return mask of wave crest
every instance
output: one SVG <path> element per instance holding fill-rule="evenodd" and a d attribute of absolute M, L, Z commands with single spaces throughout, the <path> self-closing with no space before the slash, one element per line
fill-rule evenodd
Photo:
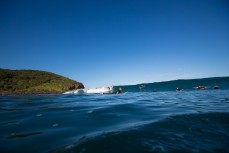
<path fill-rule="evenodd" d="M 113 86 L 109 87 L 105 87 L 95 88 L 83 89 L 79 89 L 65 92 L 64 94 L 100 94 L 109 93 L 113 93 Z"/>

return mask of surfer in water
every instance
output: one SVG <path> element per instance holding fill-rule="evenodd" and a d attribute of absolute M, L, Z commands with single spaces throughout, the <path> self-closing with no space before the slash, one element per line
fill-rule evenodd
<path fill-rule="evenodd" d="M 117 90 L 116 94 L 118 94 L 122 93 L 122 88 L 121 87 Z"/>
<path fill-rule="evenodd" d="M 182 91 L 182 89 L 178 87 L 177 86 L 176 91 Z"/>
<path fill-rule="evenodd" d="M 219 86 L 217 85 L 215 85 L 213 89 L 217 90 L 218 88 L 219 90 Z"/>

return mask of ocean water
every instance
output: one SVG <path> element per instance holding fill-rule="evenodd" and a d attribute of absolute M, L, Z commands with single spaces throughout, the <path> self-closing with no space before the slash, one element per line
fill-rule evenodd
<path fill-rule="evenodd" d="M 113 94 L 81 94 L 75 95 L 71 94 L 67 95 L 22 95 L 0 96 L 0 152 L 7 153 L 29 152 L 74 153 L 144 153 L 191 152 L 195 153 L 202 152 L 218 153 L 229 152 L 229 89 L 221 90 L 197 90 L 177 92 L 173 91 L 159 92 L 129 92 L 117 95 Z"/>
<path fill-rule="evenodd" d="M 224 89 L 229 89 L 229 77 L 214 77 L 212 78 L 193 79 L 185 80 L 177 80 L 160 82 L 150 83 L 145 83 L 134 85 L 115 86 L 114 87 L 115 92 L 119 87 L 123 87 L 122 88 L 125 93 L 126 91 L 131 92 L 140 92 L 138 91 L 152 92 L 153 90 L 160 91 L 173 91 L 177 88 L 180 88 L 186 91 L 191 91 L 195 88 L 193 87 L 202 86 L 206 87 L 206 89 L 214 89 L 212 88 L 216 85 L 220 87 L 220 89 L 226 90 Z M 142 87 L 144 88 L 141 88 Z"/>

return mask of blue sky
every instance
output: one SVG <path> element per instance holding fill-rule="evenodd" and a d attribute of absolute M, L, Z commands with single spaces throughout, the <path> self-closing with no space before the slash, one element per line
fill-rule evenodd
<path fill-rule="evenodd" d="M 53 72 L 81 82 L 87 87 L 97 87 L 113 85 L 145 83 L 179 79 L 199 78 L 221 76 L 229 76 L 229 2 L 226 0 L 31 0 L 5 0 L 0 2 L 0 67 L 10 69 L 33 69 Z"/>

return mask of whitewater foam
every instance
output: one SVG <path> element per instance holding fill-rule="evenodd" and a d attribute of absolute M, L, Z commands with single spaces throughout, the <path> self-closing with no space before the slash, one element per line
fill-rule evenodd
<path fill-rule="evenodd" d="M 112 86 L 110 87 L 104 87 L 96 88 L 82 89 L 78 89 L 70 91 L 68 91 L 62 94 L 98 94 L 109 93 L 113 93 L 113 88 Z"/>

